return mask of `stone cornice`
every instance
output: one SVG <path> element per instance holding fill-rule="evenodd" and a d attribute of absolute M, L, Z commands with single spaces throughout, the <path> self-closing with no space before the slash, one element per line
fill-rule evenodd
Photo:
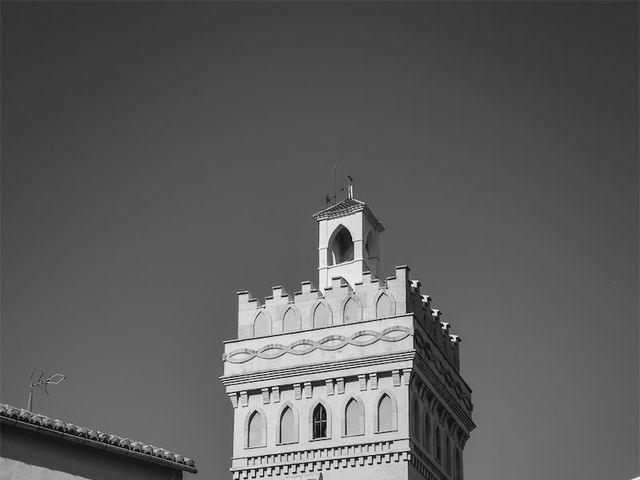
<path fill-rule="evenodd" d="M 343 369 L 354 369 L 371 366 L 381 365 L 385 365 L 385 370 L 393 369 L 393 363 L 410 362 L 414 359 L 415 354 L 415 350 L 408 350 L 408 351 L 341 360 L 302 365 L 288 368 L 268 370 L 245 374 L 222 376 L 219 378 L 228 391 L 233 391 L 233 386 L 249 383 L 255 383 L 267 381 L 284 379 L 289 377 L 306 376 L 313 374 L 332 372 Z"/>

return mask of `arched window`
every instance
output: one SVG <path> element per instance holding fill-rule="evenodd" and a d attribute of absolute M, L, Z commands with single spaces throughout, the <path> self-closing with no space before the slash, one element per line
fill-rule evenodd
<path fill-rule="evenodd" d="M 328 307 L 323 303 L 319 303 L 314 310 L 313 317 L 313 328 L 317 328 L 329 326 L 331 325 L 331 313 Z"/>
<path fill-rule="evenodd" d="M 256 317 L 254 321 L 254 336 L 258 337 L 259 336 L 265 336 L 271 334 L 271 322 L 267 316 L 264 312 L 260 312 Z"/>
<path fill-rule="evenodd" d="M 358 322 L 362 320 L 362 309 L 359 303 L 353 298 L 349 298 L 345 304 L 344 309 L 344 322 L 345 324 Z"/>
<path fill-rule="evenodd" d="M 435 447 L 436 459 L 439 461 L 443 460 L 442 459 L 442 441 L 441 437 L 440 428 L 436 426 L 435 433 Z"/>
<path fill-rule="evenodd" d="M 347 404 L 345 410 L 345 435 L 359 435 L 364 433 L 364 411 L 362 405 L 355 398 L 351 398 Z"/>
<path fill-rule="evenodd" d="M 377 421 L 378 427 L 378 432 L 392 431 L 397 429 L 397 415 L 394 403 L 391 397 L 385 393 L 381 397 L 378 403 L 378 417 Z"/>
<path fill-rule="evenodd" d="M 426 413 L 424 417 L 424 445 L 427 451 L 431 452 L 432 448 L 432 435 L 433 435 L 432 431 L 431 418 L 429 413 Z"/>
<path fill-rule="evenodd" d="M 326 438 L 328 437 L 327 432 L 327 413 L 325 407 L 319 403 L 314 409 L 312 415 L 312 439 Z"/>
<path fill-rule="evenodd" d="M 340 226 L 333 235 L 329 243 L 327 253 L 327 265 L 333 265 L 353 260 L 354 258 L 354 247 L 352 237 L 348 229 L 343 226 Z"/>
<path fill-rule="evenodd" d="M 416 398 L 413 403 L 413 420 L 412 424 L 413 424 L 414 437 L 416 441 L 419 441 L 420 439 L 420 410 L 419 404 Z"/>
<path fill-rule="evenodd" d="M 298 441 L 298 431 L 296 419 L 293 411 L 291 407 L 287 406 L 282 412 L 280 419 L 279 442 L 282 443 L 293 443 Z"/>
<path fill-rule="evenodd" d="M 266 445 L 266 428 L 264 420 L 262 415 L 258 411 L 254 411 L 249 418 L 248 424 L 247 447 L 260 447 Z"/>
<path fill-rule="evenodd" d="M 451 472 L 452 466 L 452 458 L 451 445 L 450 438 L 447 434 L 445 442 L 445 467 L 448 472 Z"/>
<path fill-rule="evenodd" d="M 301 321 L 300 316 L 297 311 L 293 308 L 288 308 L 283 318 L 283 332 L 290 332 L 297 331 L 301 330 Z"/>
<path fill-rule="evenodd" d="M 456 448 L 455 461 L 455 480 L 462 480 L 463 476 L 462 471 L 463 473 L 462 462 L 462 457 L 461 452 L 459 448 Z"/>
<path fill-rule="evenodd" d="M 378 298 L 376 304 L 376 318 L 382 318 L 394 315 L 394 306 L 392 301 L 390 297 L 386 293 L 382 293 Z"/>

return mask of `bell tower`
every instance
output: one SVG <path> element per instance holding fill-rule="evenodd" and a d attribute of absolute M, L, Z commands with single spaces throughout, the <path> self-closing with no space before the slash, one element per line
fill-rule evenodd
<path fill-rule="evenodd" d="M 343 277 L 351 287 L 356 283 L 362 281 L 363 272 L 369 271 L 373 277 L 378 277 L 380 258 L 379 253 L 380 235 L 385 229 L 365 203 L 353 197 L 353 185 L 349 185 L 346 199 L 316 213 L 314 218 L 318 224 L 319 238 L 319 244 L 318 248 L 319 256 L 318 268 L 319 274 L 319 287 L 322 292 L 331 284 L 332 278 Z"/>
<path fill-rule="evenodd" d="M 411 278 L 407 265 L 396 266 L 391 277 L 379 278 L 379 238 L 384 228 L 364 202 L 354 198 L 351 185 L 346 198 L 314 214 L 319 233 L 319 289 L 306 280 L 291 294 L 278 284 L 265 299 L 257 299 L 248 291 L 238 292 L 238 338 L 224 342 L 224 373 L 221 379 L 233 408 L 233 453 L 230 470 L 233 480 L 257 479 L 290 480 L 463 480 L 463 450 L 473 428 L 471 390 L 461 376 L 459 355 L 460 337 L 451 333 L 451 325 L 443 320 L 441 311 L 432 307 L 431 297 L 421 291 L 421 282 Z"/>

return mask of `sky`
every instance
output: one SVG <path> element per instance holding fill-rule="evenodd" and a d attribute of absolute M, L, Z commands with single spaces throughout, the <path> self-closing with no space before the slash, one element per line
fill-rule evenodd
<path fill-rule="evenodd" d="M 119 2 L 1 2 L 2 244 L 1 402 L 24 407 L 32 369 L 66 373 L 69 379 L 34 400 L 36 412 L 167 448 L 196 459 L 200 479 L 229 478 L 233 410 L 220 382 L 222 341 L 236 337 L 236 292 L 248 289 L 261 298 L 276 284 L 297 291 L 302 280 L 317 282 L 317 233 L 312 214 L 324 207 L 325 194 L 333 191 L 333 165 L 342 183 L 348 170 L 355 179 L 355 196 L 367 203 L 386 228 L 380 244 L 384 276 L 406 263 L 461 339 L 461 372 L 473 391 L 475 429 L 465 449 L 465 475 L 468 480 L 630 479 L 638 473 L 638 2 L 286 2 Z"/>

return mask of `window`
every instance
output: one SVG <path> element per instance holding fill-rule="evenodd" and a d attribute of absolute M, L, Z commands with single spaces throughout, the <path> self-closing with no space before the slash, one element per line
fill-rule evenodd
<path fill-rule="evenodd" d="M 442 459 L 442 446 L 441 441 L 442 441 L 439 427 L 436 427 L 435 434 L 435 441 L 436 459 L 439 461 L 443 460 Z"/>
<path fill-rule="evenodd" d="M 352 237 L 348 229 L 343 226 L 340 226 L 333 235 L 328 247 L 327 254 L 327 265 L 332 265 L 354 260 L 354 247 Z"/>
<path fill-rule="evenodd" d="M 298 440 L 297 424 L 294 413 L 291 407 L 286 406 L 282 413 L 280 419 L 280 424 L 279 439 L 280 443 L 290 443 L 297 442 Z"/>
<path fill-rule="evenodd" d="M 313 328 L 317 328 L 329 326 L 331 325 L 331 313 L 328 307 L 323 303 L 319 303 L 316 307 L 314 311 L 313 320 Z"/>
<path fill-rule="evenodd" d="M 462 463 L 462 457 L 461 452 L 459 448 L 456 448 L 455 461 L 455 480 L 462 480 L 462 470 L 463 472 Z"/>
<path fill-rule="evenodd" d="M 450 437 L 448 436 L 446 437 L 445 446 L 445 467 L 448 472 L 451 472 L 452 464 L 452 457 L 451 446 Z"/>
<path fill-rule="evenodd" d="M 254 411 L 249 418 L 248 425 L 248 436 L 247 447 L 260 447 L 266 445 L 265 425 L 263 417 L 258 411 Z"/>
<path fill-rule="evenodd" d="M 254 323 L 254 336 L 258 337 L 259 336 L 265 336 L 271 334 L 271 329 L 270 320 L 264 312 L 260 312 L 256 317 Z"/>
<path fill-rule="evenodd" d="M 290 332 L 297 331 L 301 329 L 301 324 L 300 317 L 297 311 L 293 308 L 289 308 L 286 312 L 283 318 L 283 332 Z"/>
<path fill-rule="evenodd" d="M 313 410 L 312 419 L 312 438 L 315 439 L 323 438 L 327 438 L 327 413 L 325 408 L 322 404 L 318 404 Z"/>
<path fill-rule="evenodd" d="M 359 435 L 364 433 L 364 413 L 362 405 L 356 399 L 352 398 L 347 404 L 345 411 L 345 435 Z"/>
<path fill-rule="evenodd" d="M 362 309 L 359 303 L 355 299 L 351 298 L 345 303 L 344 310 L 344 322 L 345 324 L 358 322 L 362 320 Z"/>
<path fill-rule="evenodd" d="M 381 432 L 396 430 L 397 426 L 396 414 L 392 398 L 387 394 L 383 394 L 378 404 L 378 431 Z"/>
<path fill-rule="evenodd" d="M 424 418 L 424 446 L 430 453 L 432 449 L 432 428 L 430 415 L 427 413 Z"/>
<path fill-rule="evenodd" d="M 394 311 L 393 304 L 391 299 L 388 294 L 382 293 L 378 298 L 376 305 L 376 318 L 382 318 L 394 315 Z"/>

